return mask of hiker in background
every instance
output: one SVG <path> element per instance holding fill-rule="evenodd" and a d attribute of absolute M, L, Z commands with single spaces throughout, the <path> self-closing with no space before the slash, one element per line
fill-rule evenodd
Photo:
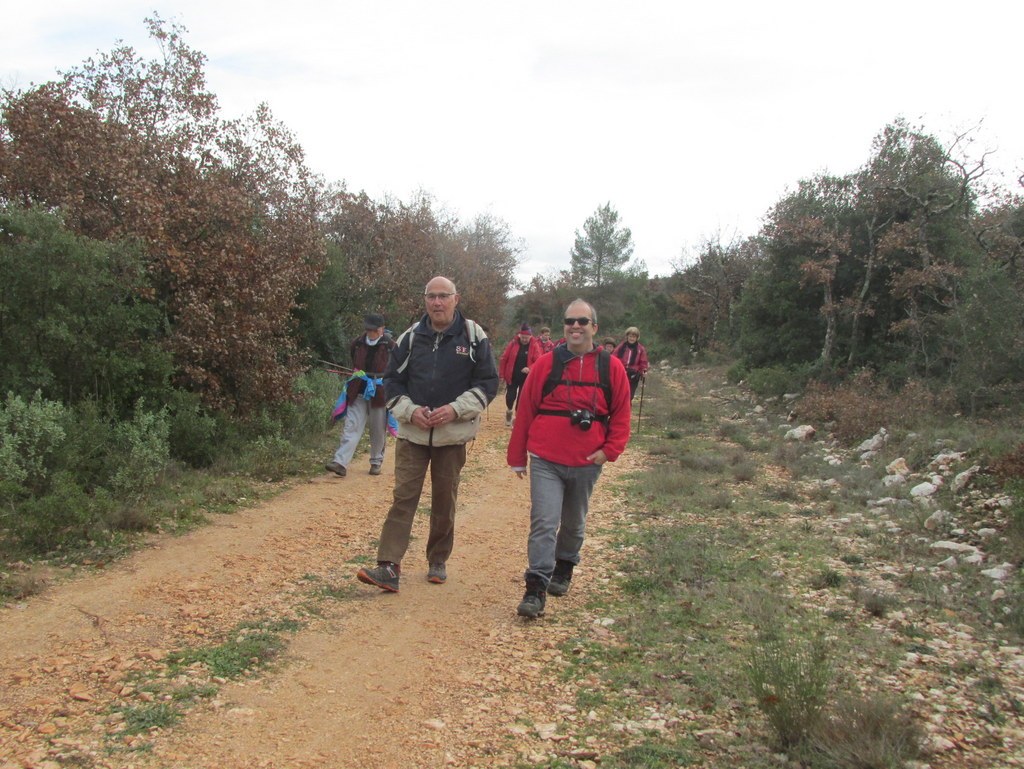
<path fill-rule="evenodd" d="M 649 363 L 646 349 L 639 341 L 640 333 L 638 328 L 634 326 L 626 329 L 624 341 L 615 348 L 613 355 L 622 361 L 628 374 L 630 385 L 630 396 L 631 400 L 635 395 L 637 387 L 640 381 L 645 378 L 649 368 Z"/>
<path fill-rule="evenodd" d="M 398 421 L 393 501 L 381 530 L 377 552 L 377 567 L 358 569 L 357 579 L 388 592 L 398 592 L 402 560 L 408 548 L 414 519 L 428 469 L 431 477 L 431 508 L 426 550 L 429 583 L 442 584 L 447 580 L 446 564 L 453 548 L 456 504 L 461 472 L 466 460 L 466 444 L 476 436 L 480 424 L 479 416 L 498 392 L 498 377 L 489 340 L 481 327 L 457 310 L 460 298 L 453 282 L 441 276 L 429 280 L 424 292 L 426 313 L 421 320 L 398 337 L 384 377 L 388 407 Z"/>
<path fill-rule="evenodd" d="M 500 377 L 506 384 L 505 398 L 506 406 L 506 426 L 512 426 L 515 406 L 521 387 L 525 380 L 530 369 L 542 353 L 539 341 L 534 337 L 528 324 L 523 323 L 519 331 L 510 341 L 502 353 L 499 366 Z"/>
<path fill-rule="evenodd" d="M 612 337 L 604 337 L 602 341 L 602 347 L 611 354 L 613 352 L 616 346 L 615 339 Z"/>
<path fill-rule="evenodd" d="M 384 455 L 386 436 L 387 414 L 384 389 L 381 380 L 387 365 L 394 342 L 385 332 L 384 318 L 377 314 L 367 314 L 364 318 L 364 333 L 352 341 L 350 348 L 350 356 L 353 372 L 363 371 L 365 376 L 352 376 L 346 386 L 346 401 L 341 441 L 332 461 L 324 468 L 344 478 L 365 428 L 369 424 L 370 438 L 369 475 L 380 476 Z"/>
<path fill-rule="evenodd" d="M 567 307 L 564 318 L 566 343 L 539 359 L 525 382 L 507 452 L 507 464 L 522 479 L 529 468 L 531 504 L 525 593 L 516 613 L 530 619 L 544 614 L 547 595 L 560 596 L 567 594 L 575 566 L 579 563 L 590 496 L 606 461 L 615 461 L 626 447 L 630 432 L 630 404 L 628 376 L 620 360 L 593 343 L 598 326 L 595 308 L 579 298 Z"/>
<path fill-rule="evenodd" d="M 540 329 L 539 334 L 539 341 L 542 353 L 550 352 L 555 348 L 555 343 L 551 338 L 551 329 L 545 326 Z"/>

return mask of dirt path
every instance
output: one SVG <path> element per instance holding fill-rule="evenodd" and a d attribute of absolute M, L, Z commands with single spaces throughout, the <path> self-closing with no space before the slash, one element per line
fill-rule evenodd
<path fill-rule="evenodd" d="M 391 451 L 381 477 L 365 475 L 365 455 L 359 454 L 345 480 L 326 475 L 245 512 L 217 517 L 211 525 L 181 538 L 161 537 L 134 557 L 0 611 L 0 769 L 73 765 L 91 767 L 383 767 L 506 766 L 530 752 L 536 729 L 521 724 L 577 717 L 570 704 L 575 697 L 544 677 L 559 653 L 556 645 L 592 619 L 581 616 L 582 592 L 603 582 L 597 568 L 580 570 L 577 593 L 553 603 L 545 619 L 528 623 L 516 617 L 528 524 L 528 485 L 508 471 L 503 457 L 508 431 L 493 408 L 464 470 L 455 550 L 445 586 L 427 584 L 423 551 L 426 516 L 418 517 L 399 594 L 387 594 L 355 582 L 356 566 L 371 557 L 391 492 Z M 292 616 L 324 588 L 349 590 L 343 600 L 317 600 L 321 614 L 292 635 L 280 665 L 251 677 L 213 682 L 219 690 L 173 726 L 131 738 L 121 737 L 117 707 L 154 701 L 134 678 L 142 671 L 160 671 L 168 651 L 212 644 L 243 621 Z M 612 484 L 602 480 L 594 499 L 593 516 L 613 509 Z M 628 468 L 628 456 L 605 472 L 608 479 Z M 566 745 L 566 755 L 586 756 L 581 747 Z M 586 545 L 594 555 L 602 544 L 596 539 Z"/>

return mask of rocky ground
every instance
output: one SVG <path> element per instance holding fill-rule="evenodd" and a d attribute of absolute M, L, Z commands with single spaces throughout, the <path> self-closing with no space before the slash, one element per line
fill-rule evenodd
<path fill-rule="evenodd" d="M 593 713 L 577 709 L 577 692 L 606 685 L 596 676 L 566 681 L 560 674 L 576 638 L 618 644 L 614 619 L 592 608 L 594 597 L 618 595 L 607 531 L 630 520 L 615 479 L 648 461 L 635 450 L 608 467 L 593 501 L 585 564 L 565 599 L 550 599 L 547 617 L 527 622 L 516 616 L 528 523 L 528 486 L 504 467 L 507 427 L 493 408 L 464 473 L 456 547 L 445 586 L 427 584 L 422 554 L 426 517 L 419 518 L 399 594 L 386 594 L 355 582 L 354 571 L 371 558 L 390 495 L 391 467 L 375 478 L 356 462 L 346 479 L 325 475 L 182 537 L 160 536 L 130 558 L 53 585 L 39 595 L 0 608 L 0 769 L 59 767 L 274 767 L 488 767 L 568 765 L 592 769 L 635 734 L 694 734 L 694 766 L 746 765 L 744 755 L 785 766 L 785 756 L 765 758 L 764 729 L 736 723 L 733 712 L 659 712 L 656 706 L 606 727 L 607 739 L 592 736 Z M 929 637 L 888 678 L 893 689 L 910 693 L 929 734 L 927 765 L 934 767 L 1024 766 L 1024 722 L 1011 703 L 1024 703 L 1024 653 L 994 627 L 971 626 L 954 616 L 917 615 L 910 607 L 870 620 L 894 643 L 909 643 L 911 630 Z M 301 619 L 302 626 L 283 634 L 288 646 L 270 667 L 236 678 L 214 676 L 199 662 L 177 671 L 168 664 L 175 651 L 219 645 L 246 623 L 269 623 L 287 619 Z M 851 552 L 863 545 L 855 530 L 865 526 L 900 528 L 883 507 L 866 507 L 862 516 L 822 520 L 837 537 L 849 537 Z M 180 696 L 182 719 L 128 734 L 130 713 L 154 713 Z M 911 565 L 877 560 L 859 566 L 869 579 L 890 587 Z M 987 677 L 999 678 L 999 707 L 986 713 L 978 684 Z M 826 610 L 845 599 L 834 592 L 806 590 L 799 598 Z M 954 573 L 944 552 L 927 575 L 939 586 Z M 677 397 L 700 397 L 681 386 Z"/>

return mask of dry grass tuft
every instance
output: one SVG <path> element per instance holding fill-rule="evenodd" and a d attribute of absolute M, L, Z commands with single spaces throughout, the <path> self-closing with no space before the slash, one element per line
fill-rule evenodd
<path fill-rule="evenodd" d="M 953 413 L 955 403 L 950 393 L 932 393 L 921 381 L 913 380 L 907 383 L 897 393 L 884 383 L 877 381 L 871 371 L 863 370 L 837 387 L 818 382 L 809 383 L 798 409 L 801 420 L 833 423 L 832 432 L 843 442 L 849 444 L 869 437 L 881 427 L 907 427 L 919 425 L 938 414 Z"/>

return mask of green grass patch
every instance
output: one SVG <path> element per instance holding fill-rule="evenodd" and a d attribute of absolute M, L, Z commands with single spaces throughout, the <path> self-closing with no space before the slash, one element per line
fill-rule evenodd
<path fill-rule="evenodd" d="M 687 766 L 692 763 L 692 758 L 687 744 L 682 740 L 669 744 L 658 741 L 648 740 L 615 753 L 603 760 L 601 766 L 610 769 L 670 769 Z"/>
<path fill-rule="evenodd" d="M 228 639 L 220 644 L 175 652 L 168 657 L 172 668 L 185 668 L 196 663 L 203 665 L 213 677 L 235 678 L 265 666 L 275 659 L 287 645 L 281 633 L 294 632 L 302 626 L 297 620 L 286 619 L 259 623 L 242 625 L 235 630 Z"/>
<path fill-rule="evenodd" d="M 163 702 L 147 703 L 129 706 L 118 710 L 124 717 L 122 734 L 129 735 L 148 733 L 156 729 L 170 729 L 182 718 L 183 712 L 178 705 L 172 702 L 165 701 Z"/>

